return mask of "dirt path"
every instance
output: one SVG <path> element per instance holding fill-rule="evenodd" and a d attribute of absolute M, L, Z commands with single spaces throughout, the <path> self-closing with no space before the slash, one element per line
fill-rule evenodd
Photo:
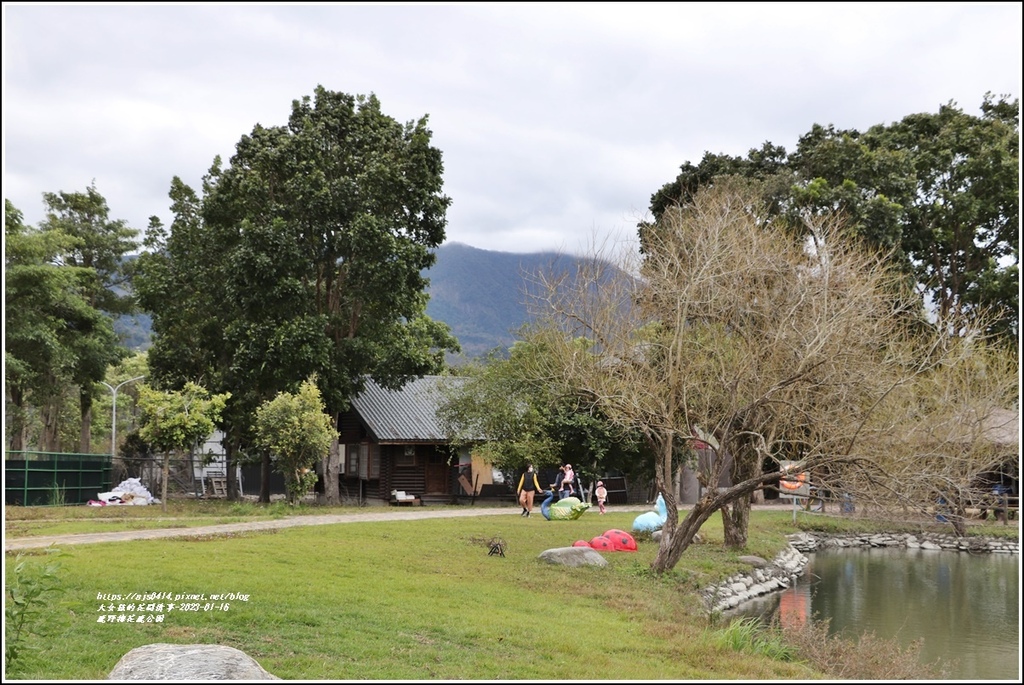
<path fill-rule="evenodd" d="M 428 507 L 403 508 L 383 508 L 379 511 L 369 511 L 352 514 L 326 515 L 303 515 L 267 521 L 244 522 L 185 528 L 169 528 L 123 531 L 104 533 L 91 533 L 9 538 L 5 537 L 5 552 L 41 548 L 51 545 L 58 547 L 69 545 L 90 544 L 134 540 L 192 537 L 239 532 L 287 528 L 299 526 L 324 525 L 373 521 L 394 521 L 439 518 L 494 516 L 519 516 L 519 507 L 438 508 Z M 629 505 L 614 508 L 615 511 L 650 511 L 651 505 Z M 533 516 L 542 518 L 539 509 L 535 509 Z"/>

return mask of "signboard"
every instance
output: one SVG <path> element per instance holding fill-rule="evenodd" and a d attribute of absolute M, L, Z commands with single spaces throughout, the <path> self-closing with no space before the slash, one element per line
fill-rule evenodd
<path fill-rule="evenodd" d="M 809 473 L 802 471 L 794 471 L 793 466 L 798 462 L 790 461 L 784 461 L 780 463 L 781 475 L 779 485 L 780 497 L 789 498 L 806 498 L 809 494 Z"/>

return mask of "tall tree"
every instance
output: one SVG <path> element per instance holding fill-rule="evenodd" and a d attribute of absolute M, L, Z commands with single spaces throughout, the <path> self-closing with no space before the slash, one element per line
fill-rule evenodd
<path fill-rule="evenodd" d="M 930 337 L 907 324 L 922 312 L 915 302 L 898 299 L 900 278 L 884 255 L 864 248 L 837 224 L 814 217 L 805 228 L 815 239 L 811 244 L 794 241 L 788 227 L 770 219 L 746 181 L 734 179 L 697 192 L 689 204 L 666 210 L 647 236 L 641 263 L 623 263 L 619 271 L 641 275 L 593 288 L 605 278 L 600 272 L 580 279 L 581 286 L 567 290 L 552 282 L 545 312 L 528 339 L 546 348 L 533 378 L 589 399 L 610 420 L 644 435 L 653 453 L 657 487 L 669 506 L 664 535 L 652 567 L 657 573 L 672 569 L 710 515 L 721 511 L 727 545 L 745 547 L 751 494 L 779 477 L 778 468 L 764 469 L 762 463 L 796 459 L 799 469 L 828 475 L 831 481 L 864 498 L 885 474 L 906 474 L 917 461 L 916 446 L 905 443 L 902 429 L 934 414 L 906 399 L 919 380 L 943 366 L 972 365 L 971 345 L 949 343 L 947 326 L 929 327 Z M 680 521 L 671 480 L 679 457 L 699 437 L 717 456 L 701 474 L 706 493 Z M 957 406 L 990 406 L 994 396 L 962 393 Z M 725 468 L 731 469 L 731 487 L 718 488 Z M 982 344 L 976 329 L 966 339 Z"/>
<path fill-rule="evenodd" d="M 45 451 L 58 451 L 60 447 L 56 415 L 67 389 L 82 379 L 84 370 L 94 370 L 93 365 L 105 359 L 117 359 L 119 354 L 112 321 L 90 304 L 95 275 L 90 267 L 64 265 L 62 256 L 75 249 L 78 239 L 56 228 L 44 231 L 25 225 L 21 214 L 9 201 L 5 201 L 5 383 L 7 389 L 9 440 L 12 449 L 24 449 L 29 407 L 38 410 L 42 427 L 38 447 Z"/>
<path fill-rule="evenodd" d="M 913 114 L 885 129 L 869 131 L 871 143 L 906 155 L 913 161 L 912 197 L 905 207 L 902 245 L 912 264 L 915 277 L 934 304 L 940 317 L 983 309 L 992 309 L 992 331 L 1016 340 L 1019 324 L 1019 101 L 995 100 L 989 94 L 981 105 L 982 116 L 968 115 L 952 103 L 942 106 L 937 113 Z"/>
<path fill-rule="evenodd" d="M 258 125 L 240 140 L 227 169 L 216 162 L 204 182 L 202 198 L 176 181 L 175 193 L 185 200 L 165 242 L 157 247 L 164 261 L 148 284 L 147 307 L 154 315 L 153 369 L 164 378 L 209 372 L 219 388 L 232 391 L 231 421 L 238 446 L 252 445 L 252 431 L 244 419 L 279 392 L 295 390 L 305 378 L 315 374 L 328 411 L 336 416 L 369 375 L 386 387 L 400 387 L 406 380 L 441 370 L 445 351 L 458 349 L 447 327 L 425 316 L 427 282 L 420 274 L 434 262 L 432 250 L 444 240 L 445 213 L 450 201 L 442 192 L 442 153 L 431 146 L 426 117 L 403 125 L 382 113 L 377 97 L 352 96 L 318 87 L 313 96 L 294 101 L 288 125 L 268 128 Z M 327 501 L 338 501 L 337 449 L 324 467 Z M 182 363 L 164 350 L 190 344 L 195 348 Z M 173 284 L 185 282 L 196 291 L 185 300 Z M 185 314 L 213 306 L 191 322 L 179 321 Z M 189 337 L 197 329 L 208 331 L 210 336 Z"/>
<path fill-rule="evenodd" d="M 128 277 L 125 257 L 136 249 L 137 231 L 129 227 L 125 221 L 110 219 L 107 202 L 92 183 L 84 192 L 43 193 L 46 214 L 39 227 L 45 232 L 57 232 L 73 239 L 57 258 L 63 266 L 86 269 L 91 275 L 84 294 L 90 306 L 110 317 L 130 313 L 134 306 L 128 287 Z M 87 452 L 91 449 L 91 422 L 93 401 L 108 366 L 116 363 L 128 353 L 115 337 L 111 338 L 104 330 L 94 335 L 82 335 L 77 340 L 79 344 L 74 379 L 78 387 L 80 420 L 80 451 Z"/>

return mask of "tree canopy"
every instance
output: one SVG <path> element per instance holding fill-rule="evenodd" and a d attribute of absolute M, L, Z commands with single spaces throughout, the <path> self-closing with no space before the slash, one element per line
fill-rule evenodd
<path fill-rule="evenodd" d="M 189 452 L 198 441 L 210 435 L 219 421 L 226 402 L 230 397 L 230 393 L 212 394 L 199 384 L 188 382 L 181 390 L 161 391 L 144 384 L 139 385 L 137 405 L 140 413 L 138 434 L 149 446 L 163 453 L 162 502 L 166 509 L 170 454 Z"/>
<path fill-rule="evenodd" d="M 398 388 L 410 379 L 441 370 L 445 351 L 457 351 L 457 342 L 445 326 L 426 317 L 426 281 L 421 274 L 433 263 L 432 249 L 443 243 L 448 199 L 442 192 L 442 153 L 431 145 L 427 117 L 403 125 L 383 113 L 376 96 L 354 96 L 317 87 L 313 96 L 294 101 L 287 126 L 257 127 L 241 138 L 226 169 L 216 159 L 198 194 L 175 177 L 171 191 L 175 217 L 168 233 L 156 223 L 147 253 L 140 257 L 138 285 L 144 308 L 153 314 L 154 337 L 150 364 L 156 378 L 171 385 L 202 377 L 234 396 L 227 412 L 229 430 L 238 444 L 252 444 L 251 417 L 258 406 L 279 392 L 296 390 L 303 380 L 315 374 L 328 412 L 338 414 L 369 376 L 385 387 Z"/>
<path fill-rule="evenodd" d="M 36 411 L 41 425 L 38 446 L 45 451 L 59 451 L 62 428 L 60 418 L 65 397 L 72 393 L 78 398 L 81 423 L 80 450 L 91 451 L 90 422 L 92 398 L 109 365 L 128 354 L 114 332 L 112 316 L 125 308 L 109 290 L 118 281 L 119 263 L 132 244 L 133 231 L 120 222 L 108 220 L 106 203 L 93 186 L 86 193 L 45 194 L 48 216 L 39 228 L 24 224 L 22 212 L 5 200 L 5 375 L 9 412 L 11 449 L 23 449 L 29 426 L 29 409 Z"/>
<path fill-rule="evenodd" d="M 544 347 L 520 340 L 511 347 L 507 358 L 495 354 L 480 362 L 467 365 L 458 370 L 466 381 L 445 386 L 445 398 L 437 412 L 454 448 L 469 444 L 496 468 L 507 473 L 519 472 L 529 463 L 541 468 L 572 462 L 581 478 L 617 471 L 632 477 L 639 474 L 650 478 L 649 461 L 640 456 L 645 446 L 641 435 L 622 430 L 595 410 L 582 397 L 560 393 L 557 387 L 538 380 L 533 373 L 545 351 Z"/>
<path fill-rule="evenodd" d="M 842 213 L 848 226 L 870 245 L 886 251 L 939 317 L 960 313 L 982 320 L 1008 343 L 1016 340 L 1019 327 L 1019 100 L 987 94 L 977 115 L 968 114 L 951 101 L 936 112 L 912 114 L 894 123 L 876 125 L 863 132 L 815 124 L 799 141 L 793 154 L 768 142 L 741 158 L 707 152 L 698 164 L 684 163 L 677 178 L 652 195 L 650 210 L 656 222 L 669 207 L 690 202 L 696 192 L 724 176 L 737 175 L 763 183 L 766 214 L 783 219 L 794 233 L 805 236 L 804 217 L 808 214 Z M 641 223 L 641 241 L 649 224 Z"/>

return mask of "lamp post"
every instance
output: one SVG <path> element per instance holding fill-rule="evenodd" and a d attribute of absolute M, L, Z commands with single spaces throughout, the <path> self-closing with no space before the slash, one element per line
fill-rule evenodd
<path fill-rule="evenodd" d="M 128 383 L 139 380 L 146 376 L 138 376 L 124 381 L 116 386 L 112 386 L 103 381 L 99 381 L 112 392 L 112 405 L 111 444 L 111 453 L 112 459 L 116 457 L 116 401 L 118 389 Z"/>

